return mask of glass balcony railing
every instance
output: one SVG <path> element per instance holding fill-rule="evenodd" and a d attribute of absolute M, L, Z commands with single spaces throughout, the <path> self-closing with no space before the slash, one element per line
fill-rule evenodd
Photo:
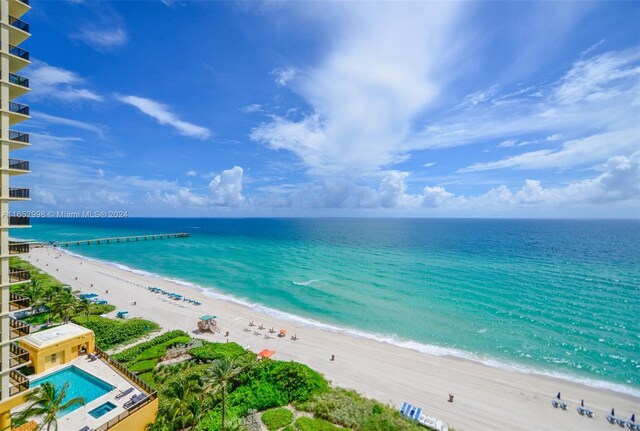
<path fill-rule="evenodd" d="M 29 115 L 29 106 L 13 102 L 9 102 L 9 110 L 12 112 L 24 115 Z"/>
<path fill-rule="evenodd" d="M 30 307 L 30 299 L 27 297 L 13 293 L 10 293 L 9 304 L 9 309 L 12 313 L 14 311 L 23 310 Z"/>
<path fill-rule="evenodd" d="M 13 46 L 14 45 L 9 45 L 9 53 L 13 55 L 28 61 L 30 60 L 30 55 L 29 51 L 27 51 L 19 47 Z"/>
<path fill-rule="evenodd" d="M 14 267 L 9 267 L 9 278 L 11 283 L 24 282 L 29 281 L 30 279 L 30 275 L 29 271 Z"/>
<path fill-rule="evenodd" d="M 27 378 L 17 371 L 14 370 L 10 372 L 10 396 L 14 396 L 19 394 L 29 389 L 29 382 L 28 378 Z"/>
<path fill-rule="evenodd" d="M 28 171 L 29 169 L 29 161 L 20 160 L 16 159 L 9 159 L 9 169 L 21 170 Z M 0 158 L 0 164 L 1 162 L 2 158 L 1 160 Z"/>
<path fill-rule="evenodd" d="M 19 216 L 9 216 L 9 225 L 10 227 L 23 226 L 29 226 L 30 224 L 30 219 L 29 217 Z"/>
<path fill-rule="evenodd" d="M 30 249 L 29 243 L 28 242 L 16 241 L 9 241 L 9 254 L 19 254 L 28 253 Z"/>
<path fill-rule="evenodd" d="M 17 18 L 10 16 L 9 17 L 9 24 L 15 28 L 27 32 L 28 34 L 30 30 L 29 28 L 29 24 Z"/>
<path fill-rule="evenodd" d="M 12 198 L 19 198 L 26 199 L 30 198 L 30 190 L 26 188 L 9 188 L 9 197 Z"/>
<path fill-rule="evenodd" d="M 14 343 L 10 343 L 10 367 L 13 368 L 17 367 L 26 363 L 30 361 L 29 352 Z"/>
<path fill-rule="evenodd" d="M 21 2 L 27 5 L 30 5 L 30 0 L 18 0 Z"/>
<path fill-rule="evenodd" d="M 29 88 L 29 79 L 12 73 L 9 73 L 9 82 L 26 88 Z"/>
<path fill-rule="evenodd" d="M 9 130 L 9 139 L 15 141 L 25 143 L 29 143 L 30 141 L 30 137 L 28 133 L 24 133 L 11 130 Z"/>

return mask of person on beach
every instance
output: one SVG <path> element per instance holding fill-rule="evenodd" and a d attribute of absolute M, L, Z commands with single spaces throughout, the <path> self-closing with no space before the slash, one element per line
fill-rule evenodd
<path fill-rule="evenodd" d="M 331 357 L 331 361 L 335 361 L 335 355 L 332 354 Z"/>

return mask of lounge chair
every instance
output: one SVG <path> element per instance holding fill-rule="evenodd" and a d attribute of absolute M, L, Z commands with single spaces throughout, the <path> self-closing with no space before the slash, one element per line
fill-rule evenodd
<path fill-rule="evenodd" d="M 404 416 L 405 415 L 409 408 L 410 410 L 411 406 L 411 405 L 406 402 L 403 402 L 402 407 L 401 405 L 400 414 L 401 412 Z"/>
<path fill-rule="evenodd" d="M 133 395 L 123 406 L 125 409 L 128 408 L 132 407 L 135 403 L 136 404 L 138 397 L 141 394 L 136 394 L 138 395 Z"/>
<path fill-rule="evenodd" d="M 607 421 L 612 424 L 616 423 L 615 411 L 612 407 L 611 414 L 607 416 Z"/>
<path fill-rule="evenodd" d="M 122 391 L 118 394 L 117 394 L 115 398 L 118 399 L 119 399 L 129 394 L 134 391 L 134 388 L 132 386 L 124 391 Z"/>
<path fill-rule="evenodd" d="M 616 422 L 619 426 L 624 427 L 626 423 L 626 420 L 625 420 L 621 418 L 616 418 Z"/>
<path fill-rule="evenodd" d="M 568 406 L 566 403 L 561 400 L 561 394 L 559 391 L 558 393 L 555 400 L 554 398 L 551 402 L 552 406 L 556 408 L 560 408 L 564 410 L 566 410 Z"/>
<path fill-rule="evenodd" d="M 635 414 L 633 414 L 630 420 L 626 422 L 626 425 L 628 429 L 633 430 L 637 430 L 639 429 L 637 424 L 635 422 Z"/>
<path fill-rule="evenodd" d="M 85 426 L 78 431 L 92 431 L 92 430 L 89 426 Z"/>

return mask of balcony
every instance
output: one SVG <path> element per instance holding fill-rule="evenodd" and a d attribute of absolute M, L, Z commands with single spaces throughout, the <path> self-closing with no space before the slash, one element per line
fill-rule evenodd
<path fill-rule="evenodd" d="M 29 271 L 14 267 L 9 267 L 9 279 L 10 283 L 17 283 L 28 282 L 30 279 L 30 275 Z"/>
<path fill-rule="evenodd" d="M 29 308 L 30 304 L 30 299 L 27 297 L 13 293 L 10 293 L 9 304 L 9 310 L 10 312 L 22 310 Z"/>
<path fill-rule="evenodd" d="M 9 170 L 18 171 L 20 172 L 14 172 L 17 173 L 24 173 L 29 172 L 29 161 L 22 160 L 16 159 L 9 159 L 8 168 Z M 2 160 L 1 158 L 0 161 L 0 165 L 1 167 Z"/>
<path fill-rule="evenodd" d="M 29 382 L 28 378 L 27 378 L 17 371 L 13 370 L 10 373 L 10 396 L 14 396 L 19 394 L 29 389 Z"/>
<path fill-rule="evenodd" d="M 10 125 L 16 124 L 29 118 L 30 113 L 29 106 L 18 103 L 12 102 L 11 101 L 8 103 L 9 121 Z"/>
<path fill-rule="evenodd" d="M 30 362 L 29 352 L 26 350 L 20 347 L 13 342 L 10 346 L 10 368 L 14 368 L 25 364 Z"/>
<path fill-rule="evenodd" d="M 23 15 L 30 10 L 30 4 L 29 0 L 8 0 L 9 11 L 9 15 L 19 18 Z"/>
<path fill-rule="evenodd" d="M 22 321 L 13 318 L 9 318 L 10 334 L 10 339 L 12 340 L 29 335 L 30 329 L 30 325 Z"/>
<path fill-rule="evenodd" d="M 9 130 L 9 139 L 13 141 L 25 143 L 30 143 L 30 137 L 28 133 L 19 132 L 11 130 Z"/>
<path fill-rule="evenodd" d="M 8 197 L 6 196 L 2 196 L 3 201 L 4 200 L 26 200 L 30 198 L 30 190 L 26 188 L 9 188 L 9 193 Z"/>
<path fill-rule="evenodd" d="M 29 217 L 19 216 L 9 216 L 9 227 L 25 227 L 30 226 L 30 219 Z"/>
<path fill-rule="evenodd" d="M 22 49 L 22 48 L 11 45 L 9 45 L 9 52 L 10 54 L 20 58 L 27 61 L 30 61 L 30 55 L 29 51 Z"/>
<path fill-rule="evenodd" d="M 9 24 L 13 27 L 25 32 L 28 33 L 30 32 L 29 24 L 19 19 L 12 16 L 9 16 Z"/>
<path fill-rule="evenodd" d="M 24 87 L 29 88 L 29 79 L 15 74 L 13 73 L 9 73 L 9 81 L 10 83 Z"/>
<path fill-rule="evenodd" d="M 29 79 L 25 77 L 18 75 L 14 73 L 8 73 L 8 82 L 13 85 L 9 85 L 9 99 L 12 100 L 25 94 L 29 91 Z"/>
<path fill-rule="evenodd" d="M 28 253 L 30 249 L 29 243 L 27 242 L 15 241 L 9 241 L 9 254 L 21 254 Z"/>

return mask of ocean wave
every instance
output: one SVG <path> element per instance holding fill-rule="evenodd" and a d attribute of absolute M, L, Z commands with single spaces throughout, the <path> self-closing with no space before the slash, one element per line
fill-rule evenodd
<path fill-rule="evenodd" d="M 312 279 L 304 282 L 302 282 L 292 281 L 293 284 L 299 286 L 307 286 L 319 281 L 321 280 Z"/>
<path fill-rule="evenodd" d="M 377 334 L 356 329 L 336 326 L 272 308 L 237 297 L 230 294 L 217 291 L 215 287 L 204 287 L 198 284 L 176 278 L 168 277 L 142 270 L 137 269 L 118 263 L 89 257 L 72 252 L 66 249 L 57 249 L 57 250 L 78 258 L 103 264 L 136 274 L 171 282 L 190 288 L 196 289 L 211 298 L 241 305 L 259 313 L 268 315 L 272 317 L 307 327 L 380 342 L 434 356 L 450 356 L 480 363 L 486 366 L 519 373 L 539 375 L 581 384 L 595 388 L 609 390 L 640 398 L 640 390 L 620 383 L 616 383 L 549 370 L 526 366 L 513 362 L 508 362 L 458 349 L 421 343 L 417 341 L 403 339 L 394 335 Z M 308 280 L 307 284 L 319 280 Z"/>

